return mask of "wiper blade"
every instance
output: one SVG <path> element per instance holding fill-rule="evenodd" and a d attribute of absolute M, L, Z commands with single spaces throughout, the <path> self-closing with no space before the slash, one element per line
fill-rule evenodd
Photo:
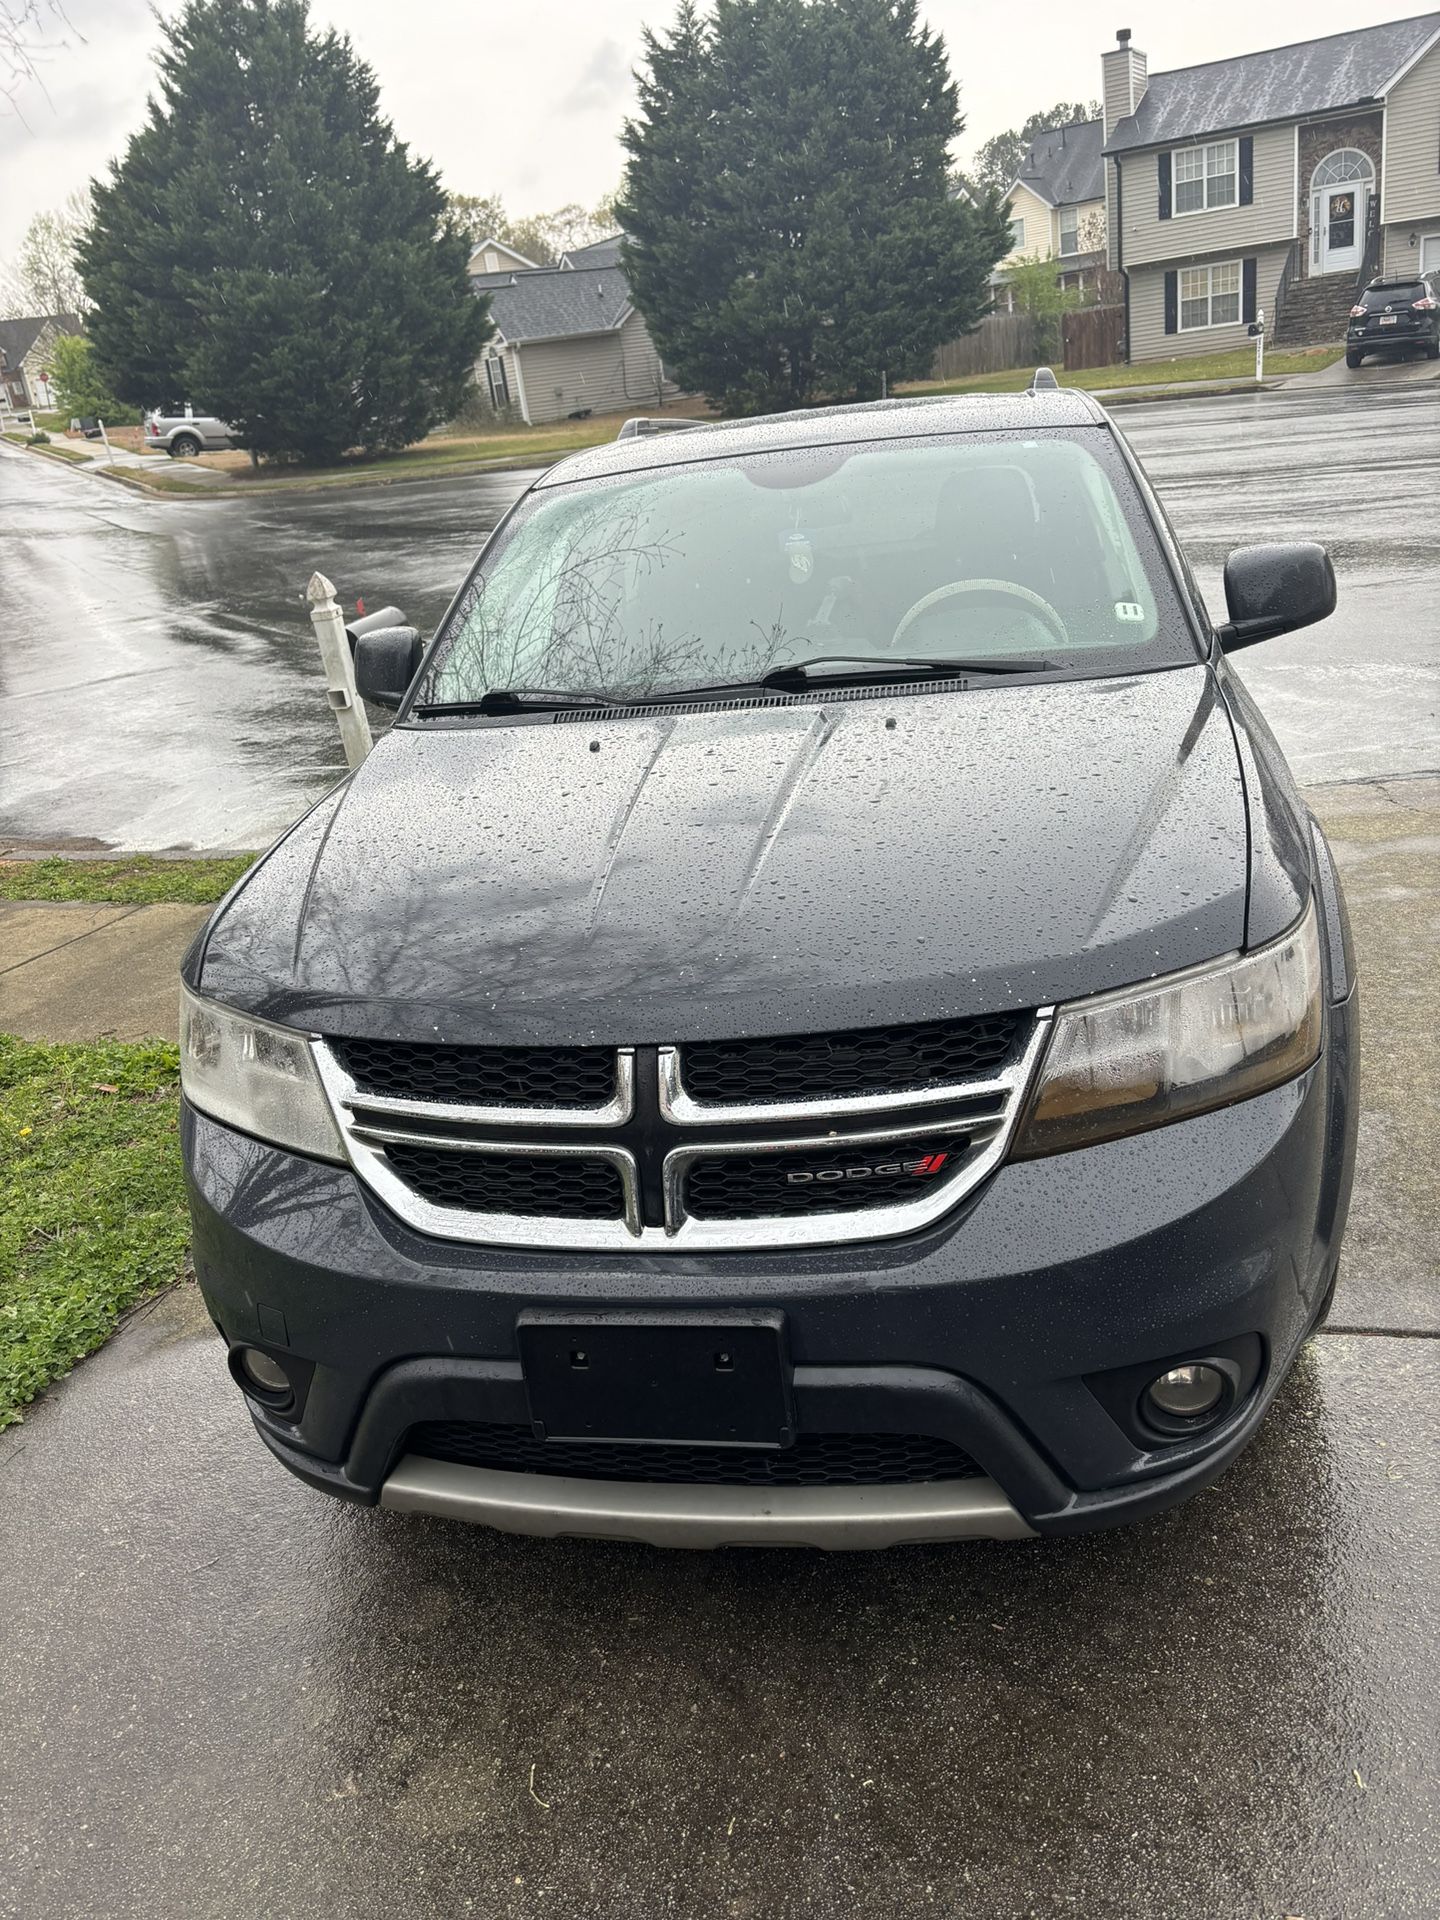
<path fill-rule="evenodd" d="M 460 716 L 470 714 L 488 715 L 554 708 L 622 707 L 631 703 L 620 697 L 596 690 L 564 690 L 520 687 L 490 688 L 478 699 L 416 704 L 413 711 L 422 717 Z"/>
<path fill-rule="evenodd" d="M 849 678 L 908 678 L 918 672 L 942 678 L 971 673 L 1012 674 L 1053 670 L 1055 662 L 1031 657 L 998 657 L 979 659 L 833 654 L 781 665 L 750 679 L 699 684 L 626 695 L 595 689 L 553 689 L 526 687 L 490 688 L 477 699 L 416 704 L 412 712 L 421 717 L 506 714 L 532 710 L 603 707 L 622 711 L 630 708 L 680 702 L 726 694 L 753 694 L 803 688 L 812 683 L 812 669 L 831 666 L 863 667 L 869 670 L 865 675 L 824 675 L 824 682 L 838 684 Z"/>
<path fill-rule="evenodd" d="M 868 667 L 871 671 L 865 677 L 905 677 L 914 672 L 944 677 L 975 673 L 1012 674 L 1054 670 L 1055 662 L 1032 656 L 997 656 L 985 658 L 883 656 L 835 654 L 818 656 L 772 669 L 762 677 L 761 685 L 778 688 L 809 683 L 813 669 L 832 665 Z M 863 676 L 825 675 L 827 681 Z"/>

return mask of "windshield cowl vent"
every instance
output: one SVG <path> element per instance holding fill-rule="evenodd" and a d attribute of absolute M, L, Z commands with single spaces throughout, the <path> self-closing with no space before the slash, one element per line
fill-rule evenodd
<path fill-rule="evenodd" d="M 967 690 L 972 684 L 968 676 L 949 678 L 928 678 L 913 682 L 887 682 L 877 685 L 826 685 L 798 691 L 759 695 L 667 700 L 643 705 L 579 707 L 556 710 L 549 716 L 554 724 L 584 723 L 592 725 L 602 721 L 629 718 L 645 718 L 778 707 L 808 706 L 899 698 Z"/>

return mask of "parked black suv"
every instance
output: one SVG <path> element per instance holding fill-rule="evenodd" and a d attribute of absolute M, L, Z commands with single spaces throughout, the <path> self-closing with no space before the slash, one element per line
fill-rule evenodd
<path fill-rule="evenodd" d="M 1210 1482 L 1247 1442 L 1331 1295 L 1352 1174 L 1357 1000 L 1344 908 L 1326 844 L 1226 653 L 1328 614 L 1335 577 L 1317 546 L 1243 548 L 1225 569 L 1230 621 L 1214 629 L 1171 531 L 1124 440 L 1093 401 L 1055 392 L 851 407 L 623 440 L 553 466 L 508 513 L 425 653 L 411 629 L 368 631 L 355 644 L 361 690 L 400 711 L 366 762 L 283 838 L 218 908 L 184 962 L 184 1139 L 199 1280 L 263 1441 L 310 1484 L 349 1498 L 544 1533 L 610 1534 L 678 1545 L 777 1540 L 834 1546 L 1070 1531 L 1150 1514 Z"/>
<path fill-rule="evenodd" d="M 1400 280 L 1376 280 L 1367 286 L 1359 302 L 1351 308 L 1346 340 L 1346 365 L 1357 369 L 1368 354 L 1393 354 L 1421 347 L 1430 359 L 1440 358 L 1440 304 L 1432 278 L 1413 277 Z"/>

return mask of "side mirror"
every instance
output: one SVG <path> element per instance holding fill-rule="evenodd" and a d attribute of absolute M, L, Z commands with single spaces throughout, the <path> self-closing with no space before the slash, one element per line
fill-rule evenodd
<path fill-rule="evenodd" d="M 424 644 L 418 630 L 408 625 L 398 625 L 360 634 L 353 640 L 356 688 L 364 699 L 383 707 L 398 708 L 418 669 L 424 652 Z"/>
<path fill-rule="evenodd" d="M 1313 542 L 1242 547 L 1231 553 L 1224 568 L 1224 584 L 1229 622 L 1216 631 L 1222 648 L 1226 653 L 1325 619 L 1335 610 L 1337 595 L 1335 573 L 1326 549 Z"/>

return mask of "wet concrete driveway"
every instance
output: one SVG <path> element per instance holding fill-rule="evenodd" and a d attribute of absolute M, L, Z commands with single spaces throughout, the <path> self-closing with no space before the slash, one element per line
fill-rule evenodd
<path fill-rule="evenodd" d="M 593 1543 L 538 1543 L 322 1501 L 273 1466 L 249 1431 L 194 1292 L 170 1295 L 61 1389 L 3 1449 L 6 1521 L 21 1543 L 0 1568 L 7 1700 L 0 1766 L 0 1908 L 13 1916 L 213 1918 L 535 1916 L 556 1920 L 1076 1915 L 1187 1920 L 1432 1916 L 1440 1906 L 1436 1688 L 1440 1342 L 1335 1334 L 1314 1344 L 1251 1450 L 1211 1494 L 1137 1530 L 1070 1541 L 831 1557 L 774 1551 L 691 1556 Z"/>

